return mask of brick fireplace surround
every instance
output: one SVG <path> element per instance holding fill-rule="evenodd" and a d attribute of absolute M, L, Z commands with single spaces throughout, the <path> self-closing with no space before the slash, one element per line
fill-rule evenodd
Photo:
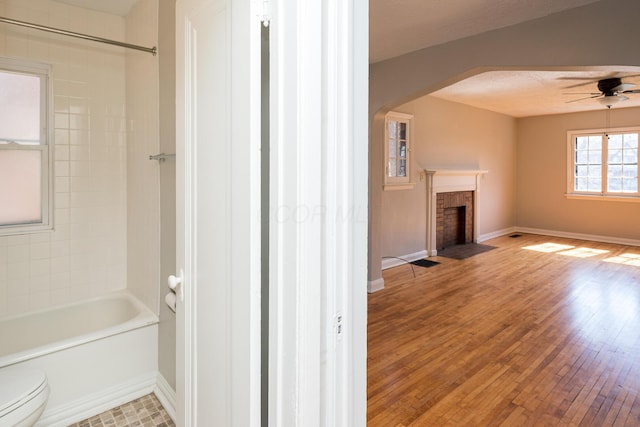
<path fill-rule="evenodd" d="M 424 171 L 426 175 L 427 205 L 427 256 L 437 256 L 437 250 L 453 244 L 477 242 L 479 221 L 478 202 L 480 195 L 480 183 L 482 176 L 489 172 L 485 170 L 464 170 L 428 169 Z M 445 227 L 445 220 L 451 221 L 451 227 Z"/>
<path fill-rule="evenodd" d="M 447 192 L 437 193 L 436 218 L 436 249 L 441 250 L 452 245 L 470 243 L 474 241 L 474 236 L 473 232 L 474 228 L 474 208 L 473 204 L 474 198 L 474 191 L 460 191 L 458 192 Z"/>

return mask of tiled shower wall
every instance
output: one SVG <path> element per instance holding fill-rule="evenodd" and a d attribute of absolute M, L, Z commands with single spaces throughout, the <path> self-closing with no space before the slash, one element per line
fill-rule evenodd
<path fill-rule="evenodd" d="M 127 287 L 127 125 L 132 126 L 126 119 L 126 55 L 122 48 L 17 27 L 0 23 L 0 55 L 53 64 L 53 78 L 55 142 L 54 147 L 55 170 L 54 189 L 55 194 L 54 231 L 26 235 L 0 236 L 0 317 L 48 307 L 98 295 Z M 48 0 L 0 0 L 0 15 L 10 18 L 118 40 L 125 40 L 125 18 L 70 6 Z M 138 79 L 143 82 L 148 76 L 140 75 Z M 152 216 L 153 212 L 140 212 Z"/>

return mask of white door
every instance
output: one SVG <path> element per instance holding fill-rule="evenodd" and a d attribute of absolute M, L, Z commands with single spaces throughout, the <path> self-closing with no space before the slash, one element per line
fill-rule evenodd
<path fill-rule="evenodd" d="M 178 0 L 176 4 L 177 218 L 177 269 L 182 272 L 182 284 L 178 286 L 177 323 L 177 426 L 238 426 L 259 425 L 260 415 L 260 220 L 259 104 L 260 74 L 259 62 L 260 30 L 258 16 L 250 12 L 250 0 Z"/>

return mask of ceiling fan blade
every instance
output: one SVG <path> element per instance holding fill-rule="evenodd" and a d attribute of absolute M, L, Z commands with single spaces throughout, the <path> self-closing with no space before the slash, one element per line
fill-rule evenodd
<path fill-rule="evenodd" d="M 637 89 L 633 90 L 626 90 L 618 93 L 625 94 L 631 94 L 640 93 L 640 89 Z"/>
<path fill-rule="evenodd" d="M 568 86 L 564 87 L 564 89 L 571 89 L 588 85 L 597 84 L 599 80 L 591 80 Z"/>
<path fill-rule="evenodd" d="M 571 103 L 580 101 L 588 99 L 592 99 L 601 97 L 602 95 L 603 94 L 598 94 L 596 95 L 590 96 L 576 99 L 568 101 L 565 102 L 567 103 Z"/>
<path fill-rule="evenodd" d="M 600 92 L 589 92 L 581 93 L 575 92 L 572 92 L 568 93 L 561 93 L 564 95 L 590 95 L 597 96 L 603 94 Z"/>
<path fill-rule="evenodd" d="M 621 93 L 631 89 L 632 88 L 636 86 L 635 84 L 631 83 L 621 83 L 621 84 L 613 88 L 612 91 Z"/>
<path fill-rule="evenodd" d="M 614 72 L 598 77 L 559 77 L 558 80 L 582 80 L 583 82 L 579 83 L 569 86 L 565 87 L 565 89 L 580 87 L 586 85 L 597 83 L 602 80 L 613 78 L 618 78 L 623 79 L 635 77 L 639 77 L 640 74 L 626 74 L 626 76 L 624 72 Z"/>

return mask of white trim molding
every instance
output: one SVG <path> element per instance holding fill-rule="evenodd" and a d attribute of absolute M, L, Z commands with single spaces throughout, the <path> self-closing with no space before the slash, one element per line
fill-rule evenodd
<path fill-rule="evenodd" d="M 437 256 L 436 239 L 436 228 L 437 194 L 447 192 L 474 191 L 473 206 L 474 213 L 473 228 L 473 241 L 477 243 L 478 237 L 478 225 L 480 220 L 479 216 L 478 203 L 480 195 L 480 182 L 483 175 L 488 173 L 488 170 L 465 170 L 443 169 L 425 169 L 426 180 L 427 224 L 427 234 L 426 239 L 428 256 Z"/>
<path fill-rule="evenodd" d="M 555 237 L 559 237 L 590 241 L 625 245 L 632 246 L 640 246 L 640 240 L 615 237 L 609 236 L 595 235 L 580 233 L 566 232 L 562 231 L 541 229 L 524 227 L 515 227 L 516 232 L 525 233 Z"/>
<path fill-rule="evenodd" d="M 517 232 L 517 231 L 516 227 L 510 227 L 504 229 L 498 230 L 480 235 L 478 236 L 477 241 L 479 243 L 496 238 L 507 235 Z"/>
<path fill-rule="evenodd" d="M 129 381 L 110 387 L 102 391 L 88 395 L 56 407 L 46 412 L 38 421 L 35 425 L 37 427 L 65 427 L 96 415 L 149 394 L 153 391 L 156 384 L 157 376 L 156 371 L 151 373 L 142 375 Z"/>
<path fill-rule="evenodd" d="M 170 385 L 164 377 L 159 371 L 157 377 L 156 385 L 153 392 L 160 402 L 169 416 L 175 423 L 177 418 L 176 417 L 177 399 L 176 392 Z"/>
<path fill-rule="evenodd" d="M 610 195 L 593 194 L 577 193 L 566 193 L 565 196 L 567 199 L 574 200 L 589 200 L 594 201 L 615 202 L 640 203 L 640 197 L 636 196 Z"/>
<path fill-rule="evenodd" d="M 372 293 L 380 291 L 384 289 L 384 280 L 383 278 L 379 278 L 371 281 L 368 281 L 367 288 L 368 293 Z"/>
<path fill-rule="evenodd" d="M 269 379 L 268 425 L 306 427 L 334 426 L 339 427 L 366 426 L 366 415 L 367 217 L 344 213 L 367 212 L 368 158 L 368 0 L 324 0 L 320 1 L 272 0 L 272 23 L 269 27 L 270 89 L 270 158 L 269 203 L 271 211 L 295 213 L 290 215 L 272 215 L 269 219 Z"/>
<path fill-rule="evenodd" d="M 398 266 L 418 260 L 424 258 L 428 256 L 428 253 L 425 249 L 420 251 L 409 254 L 396 257 L 391 256 L 383 257 L 382 264 L 382 270 L 385 270 L 394 267 Z"/>

